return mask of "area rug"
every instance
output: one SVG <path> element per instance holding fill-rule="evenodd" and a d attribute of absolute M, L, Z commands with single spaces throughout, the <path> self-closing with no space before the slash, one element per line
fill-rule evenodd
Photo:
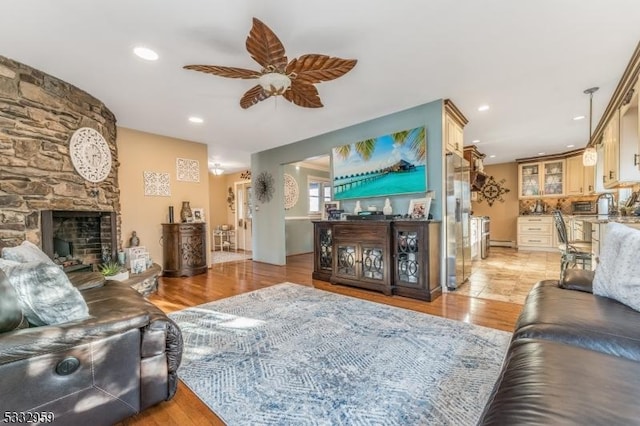
<path fill-rule="evenodd" d="M 209 407 L 229 425 L 472 425 L 477 422 L 497 378 L 510 337 L 509 333 L 353 298 L 290 283 L 285 283 L 172 313 L 170 317 L 179 324 L 184 336 L 184 355 L 178 375 Z"/>
<path fill-rule="evenodd" d="M 222 263 L 249 259 L 252 257 L 250 253 L 237 252 L 225 251 L 212 251 L 212 263 Z"/>

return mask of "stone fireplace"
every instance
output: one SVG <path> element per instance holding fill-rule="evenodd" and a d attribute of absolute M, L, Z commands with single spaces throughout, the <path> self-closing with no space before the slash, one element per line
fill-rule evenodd
<path fill-rule="evenodd" d="M 115 255 L 121 246 L 120 229 L 120 193 L 118 185 L 118 155 L 116 141 L 116 118 L 102 102 L 76 87 L 40 71 L 0 55 L 0 96 L 3 106 L 0 110 L 0 247 L 16 246 L 26 239 L 40 246 L 53 258 L 55 251 L 54 245 L 67 256 L 70 249 L 87 264 L 101 259 L 103 249 Z M 113 166 L 106 179 L 98 183 L 87 182 L 74 170 L 69 153 L 70 136 L 80 127 L 89 127 L 98 131 L 106 140 L 113 157 Z M 96 229 L 98 223 L 100 231 L 96 237 L 83 235 L 89 229 Z M 77 236 L 62 234 L 67 228 L 75 229 Z M 110 232 L 108 237 L 105 228 Z"/>
<path fill-rule="evenodd" d="M 94 211 L 70 211 L 42 210 L 41 215 L 41 230 L 42 248 L 45 253 L 69 272 L 75 270 L 89 268 L 108 259 L 115 260 L 118 249 L 117 236 L 116 216 L 114 212 Z"/>

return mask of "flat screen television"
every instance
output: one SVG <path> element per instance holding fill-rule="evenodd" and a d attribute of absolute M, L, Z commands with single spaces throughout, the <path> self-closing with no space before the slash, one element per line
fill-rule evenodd
<path fill-rule="evenodd" d="M 341 200 L 426 192 L 426 160 L 427 156 L 426 143 L 426 128 L 423 126 L 401 131 L 333 148 L 332 153 L 332 172 L 333 200 Z"/>

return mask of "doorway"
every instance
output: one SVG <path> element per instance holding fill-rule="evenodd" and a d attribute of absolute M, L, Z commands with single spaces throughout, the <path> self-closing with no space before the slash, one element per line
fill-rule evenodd
<path fill-rule="evenodd" d="M 245 252 L 252 252 L 252 213 L 253 209 L 252 202 L 252 194 L 251 181 L 241 181 L 239 182 L 234 182 L 234 190 L 236 194 L 235 216 L 236 234 L 236 248 Z"/>

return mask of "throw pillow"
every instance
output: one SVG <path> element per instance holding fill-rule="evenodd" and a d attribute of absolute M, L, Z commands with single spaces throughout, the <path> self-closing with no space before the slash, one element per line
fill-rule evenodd
<path fill-rule="evenodd" d="M 17 295 L 3 271 L 0 268 L 0 333 L 14 330 L 28 325 L 25 320 L 22 312 L 18 304 Z"/>
<path fill-rule="evenodd" d="M 640 231 L 618 223 L 613 222 L 608 224 L 600 255 L 600 262 L 596 269 L 593 284 L 593 293 L 600 296 L 604 296 L 618 301 L 640 312 L 640 263 L 637 258 L 640 251 Z"/>
<path fill-rule="evenodd" d="M 21 263 L 13 260 L 9 260 L 1 258 L 0 259 L 0 269 L 3 270 L 7 267 L 9 266 L 13 266 Z"/>
<path fill-rule="evenodd" d="M 4 268 L 10 283 L 17 293 L 18 303 L 29 323 L 37 326 L 55 324 L 84 319 L 89 316 L 87 305 L 79 291 L 72 285 L 64 272 L 56 265 L 40 262 L 28 262 Z"/>
<path fill-rule="evenodd" d="M 51 264 L 55 264 L 39 247 L 32 243 L 25 240 L 23 243 L 15 247 L 5 247 L 2 251 L 2 257 L 7 260 L 11 260 L 23 263 L 37 261 L 43 262 Z"/>

